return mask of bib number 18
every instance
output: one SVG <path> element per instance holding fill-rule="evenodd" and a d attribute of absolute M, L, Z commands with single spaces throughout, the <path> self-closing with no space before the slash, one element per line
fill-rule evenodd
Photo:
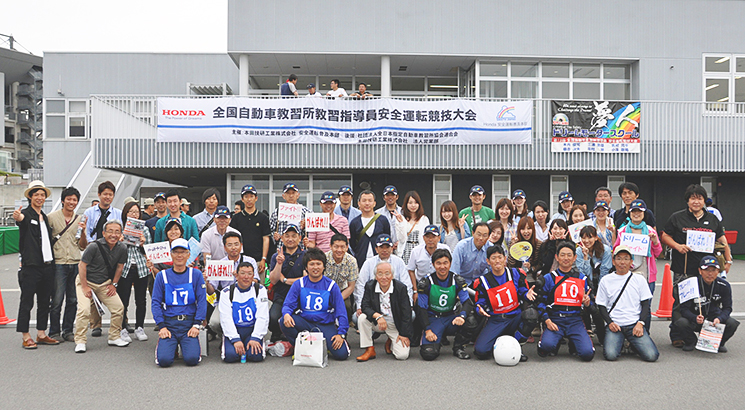
<path fill-rule="evenodd" d="M 309 294 L 306 298 L 306 305 L 305 309 L 307 310 L 320 311 L 323 307 L 323 298 L 319 296 L 314 299 L 312 307 L 311 306 L 311 297 Z"/>

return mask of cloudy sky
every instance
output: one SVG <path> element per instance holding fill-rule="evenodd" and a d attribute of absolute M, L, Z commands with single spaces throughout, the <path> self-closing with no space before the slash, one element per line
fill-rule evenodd
<path fill-rule="evenodd" d="M 112 2 L 105 0 L 17 0 L 3 1 L 0 7 L 0 34 L 15 36 L 17 50 L 42 56 L 45 51 L 106 52 L 203 52 L 225 53 L 227 48 L 227 0 L 130 0 L 122 2 Z M 0 36 L 0 47 L 7 48 L 7 38 Z"/>

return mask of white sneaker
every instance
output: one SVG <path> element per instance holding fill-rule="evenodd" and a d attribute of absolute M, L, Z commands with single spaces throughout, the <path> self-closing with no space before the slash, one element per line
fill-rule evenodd
<path fill-rule="evenodd" d="M 140 341 L 147 341 L 148 339 L 148 337 L 142 327 L 138 327 L 137 329 L 136 327 L 135 334 L 136 338 Z"/>
<path fill-rule="evenodd" d="M 85 353 L 86 351 L 86 344 L 84 343 L 78 343 L 77 345 L 76 343 L 75 350 L 74 348 L 75 353 Z"/>
<path fill-rule="evenodd" d="M 122 329 L 120 332 L 120 338 L 126 342 L 131 344 L 132 340 L 130 336 L 128 331 L 126 329 Z"/>
<path fill-rule="evenodd" d="M 112 346 L 125 347 L 130 343 L 124 340 L 121 337 L 115 340 L 108 340 L 108 345 Z"/>

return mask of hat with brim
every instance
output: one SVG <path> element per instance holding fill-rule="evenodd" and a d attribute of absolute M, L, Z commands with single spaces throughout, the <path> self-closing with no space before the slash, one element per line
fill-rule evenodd
<path fill-rule="evenodd" d="M 188 241 L 186 239 L 182 238 L 178 238 L 171 242 L 171 249 L 172 251 L 178 248 L 182 248 L 188 250 L 190 250 Z"/>
<path fill-rule="evenodd" d="M 41 189 L 46 193 L 47 198 L 51 196 L 51 191 L 46 187 L 42 181 L 38 180 L 35 180 L 29 183 L 29 187 L 24 191 L 24 195 L 25 197 L 30 199 L 32 191 L 35 191 Z"/>
<path fill-rule="evenodd" d="M 629 247 L 624 245 L 620 245 L 614 249 L 613 254 L 614 257 L 619 254 L 619 253 L 624 252 L 628 254 L 633 257 L 633 255 Z"/>

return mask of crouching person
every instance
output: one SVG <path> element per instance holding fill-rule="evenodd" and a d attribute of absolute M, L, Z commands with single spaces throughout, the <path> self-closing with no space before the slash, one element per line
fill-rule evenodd
<path fill-rule="evenodd" d="M 227 363 L 250 361 L 260 363 L 265 357 L 264 337 L 268 331 L 269 315 L 269 308 L 266 288 L 254 282 L 254 266 L 248 262 L 241 262 L 236 271 L 236 282 L 222 290 L 219 305 L 219 311 L 221 327 L 224 335 L 222 346 L 222 359 Z"/>

